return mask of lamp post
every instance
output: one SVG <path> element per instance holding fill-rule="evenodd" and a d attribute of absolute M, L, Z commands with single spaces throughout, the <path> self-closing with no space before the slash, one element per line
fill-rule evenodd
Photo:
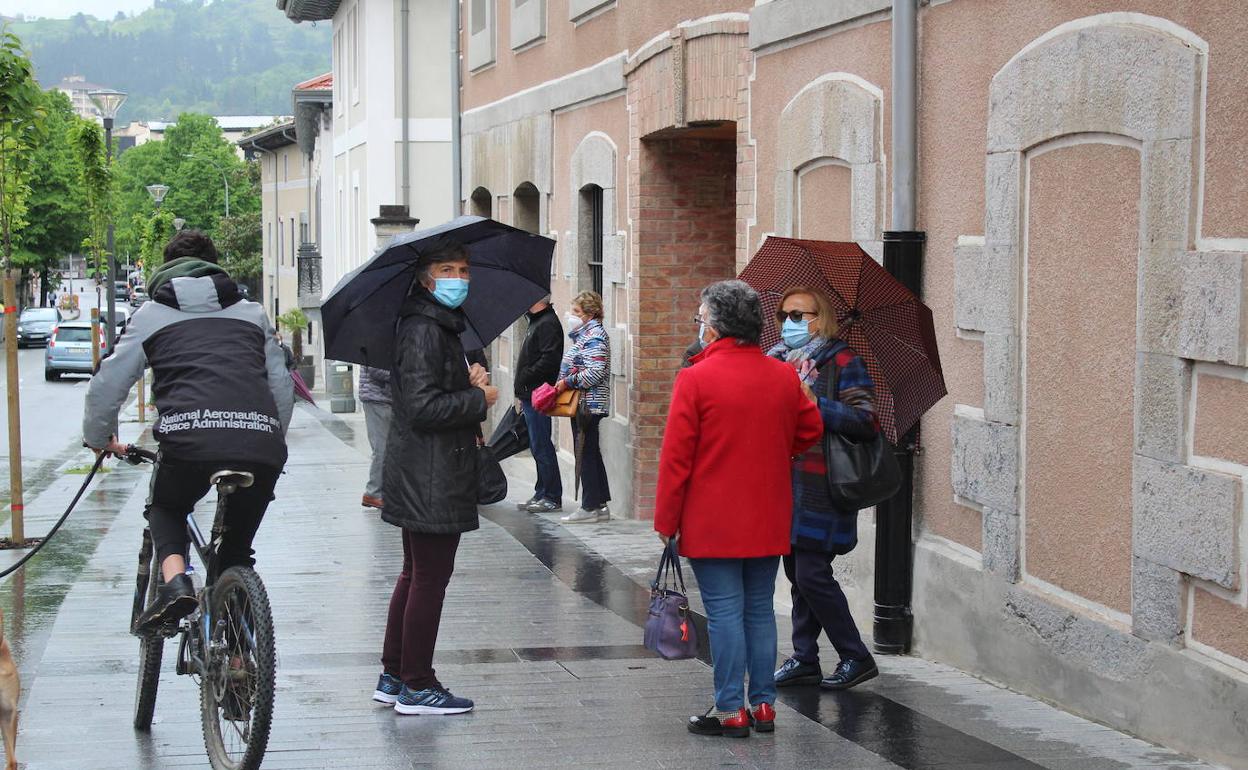
<path fill-rule="evenodd" d="M 228 219 L 230 215 L 229 190 L 228 178 L 226 172 L 214 161 L 205 157 L 190 153 L 186 153 L 184 157 L 190 159 L 200 160 L 207 163 L 215 168 L 222 176 L 224 187 L 224 201 L 225 215 Z"/>
<path fill-rule="evenodd" d="M 112 130 L 117 113 L 127 97 L 126 93 L 110 89 L 88 91 L 88 96 L 101 115 L 105 132 L 106 166 L 111 169 Z M 110 215 L 107 231 L 108 275 L 107 321 L 106 334 L 109 350 L 113 349 L 116 331 L 116 276 L 117 268 L 114 250 L 114 225 Z"/>
<path fill-rule="evenodd" d="M 180 232 L 184 227 L 186 223 L 185 219 L 181 217 L 175 217 L 172 222 L 176 232 Z"/>
<path fill-rule="evenodd" d="M 170 188 L 166 185 L 160 184 L 150 184 L 145 188 L 155 203 L 156 211 L 159 212 L 162 203 Z"/>

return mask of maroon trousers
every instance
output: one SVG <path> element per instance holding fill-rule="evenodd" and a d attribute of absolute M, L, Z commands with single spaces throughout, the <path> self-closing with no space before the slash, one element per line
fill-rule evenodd
<path fill-rule="evenodd" d="M 435 675 L 433 660 L 446 587 L 453 572 L 455 558 L 460 538 L 460 534 L 446 535 L 425 534 L 402 530 L 404 562 L 390 602 L 382 655 L 383 668 L 385 672 L 398 677 L 413 691 L 441 686 Z"/>

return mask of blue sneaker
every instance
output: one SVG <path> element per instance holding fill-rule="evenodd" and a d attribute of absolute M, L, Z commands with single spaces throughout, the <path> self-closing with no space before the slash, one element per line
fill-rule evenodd
<path fill-rule="evenodd" d="M 444 715 L 465 713 L 473 710 L 474 704 L 471 700 L 454 696 L 443 687 L 428 688 L 420 691 L 413 691 L 404 684 L 394 707 L 397 713 L 408 715 Z"/>
<path fill-rule="evenodd" d="M 389 705 L 394 704 L 397 700 L 402 689 L 404 689 L 400 679 L 387 673 L 382 673 L 379 678 L 378 683 L 372 698 L 375 701 Z"/>

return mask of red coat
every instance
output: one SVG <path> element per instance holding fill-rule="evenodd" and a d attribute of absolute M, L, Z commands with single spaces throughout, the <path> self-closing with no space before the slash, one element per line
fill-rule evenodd
<path fill-rule="evenodd" d="M 819 410 L 806 398 L 794 367 L 763 355 L 759 347 L 725 339 L 713 343 L 676 377 L 660 458 L 654 526 L 660 534 L 679 535 L 681 555 L 697 558 L 747 558 L 788 554 L 792 509 L 792 459 L 820 439 L 823 429 Z"/>

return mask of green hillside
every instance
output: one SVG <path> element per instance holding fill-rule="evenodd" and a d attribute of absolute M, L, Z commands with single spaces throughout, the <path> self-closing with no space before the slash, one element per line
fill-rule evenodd
<path fill-rule="evenodd" d="M 268 0 L 157 0 L 154 7 L 138 15 L 105 21 L 81 14 L 69 19 L 44 19 L 13 23 L 11 27 L 32 54 L 39 81 L 49 88 L 66 76 L 79 73 L 88 81 L 126 91 L 130 95 L 118 120 L 122 123 L 132 119 L 171 120 L 184 111 L 214 114 L 290 114 L 290 88 L 297 82 L 327 72 L 330 67 L 331 24 L 293 24 Z"/>

